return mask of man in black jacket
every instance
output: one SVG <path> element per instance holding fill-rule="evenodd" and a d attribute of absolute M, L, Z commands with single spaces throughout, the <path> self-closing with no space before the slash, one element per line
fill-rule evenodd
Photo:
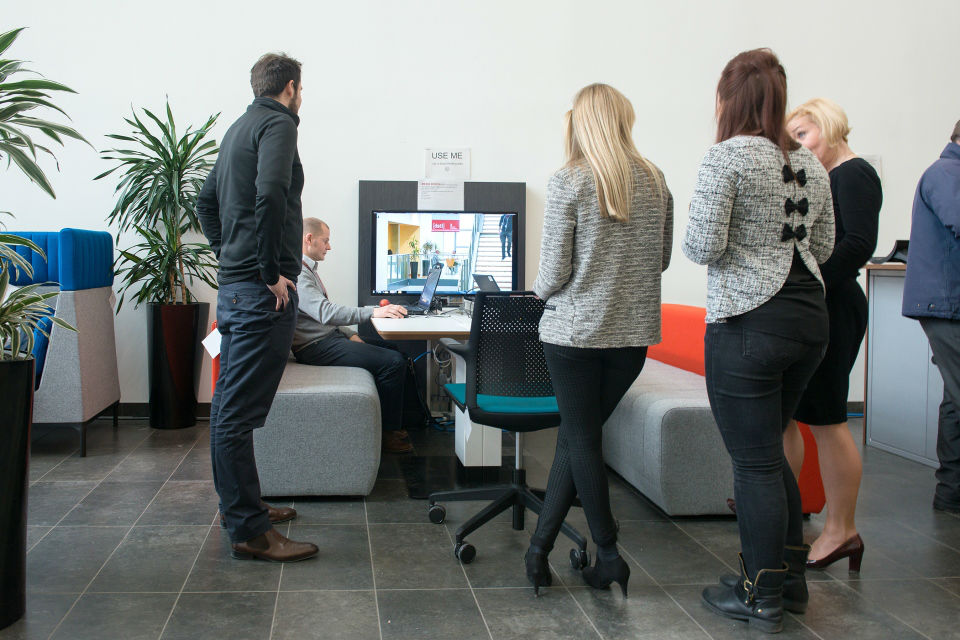
<path fill-rule="evenodd" d="M 297 149 L 297 130 L 302 92 L 300 62 L 281 54 L 264 54 L 251 69 L 251 83 L 256 99 L 224 135 L 217 160 L 198 197 L 197 211 L 203 231 L 219 260 L 217 320 L 221 338 L 221 367 L 211 407 L 211 453 L 214 483 L 220 499 L 221 524 L 230 532 L 233 558 L 258 558 L 281 562 L 301 560 L 317 555 L 316 545 L 291 541 L 275 530 L 272 525 L 297 516 L 291 508 L 274 509 L 261 500 L 253 443 L 253 429 L 263 426 L 274 397 L 290 351 L 297 316 L 298 300 L 295 283 L 300 272 L 300 246 L 302 234 L 301 194 L 305 178 Z"/>

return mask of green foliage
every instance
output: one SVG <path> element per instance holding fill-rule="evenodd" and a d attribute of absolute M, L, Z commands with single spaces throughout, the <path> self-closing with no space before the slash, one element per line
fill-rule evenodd
<path fill-rule="evenodd" d="M 73 128 L 51 121 L 30 116 L 29 112 L 35 109 L 51 109 L 66 116 L 65 112 L 51 101 L 50 92 L 76 92 L 60 83 L 40 78 L 10 80 L 15 74 L 27 74 L 40 75 L 23 67 L 24 61 L 4 58 L 4 54 L 24 29 L 19 28 L 0 34 L 0 160 L 6 159 L 8 169 L 13 163 L 32 181 L 52 197 L 56 195 L 52 185 L 37 161 L 39 151 L 47 154 L 56 161 L 56 157 L 48 147 L 37 143 L 32 139 L 31 134 L 41 133 L 58 145 L 63 145 L 63 136 L 89 143 Z M 2 257 L 9 257 L 5 252 Z"/>
<path fill-rule="evenodd" d="M 115 267 L 122 282 L 118 312 L 131 286 L 140 285 L 134 297 L 136 307 L 145 302 L 172 304 L 192 302 L 194 298 L 189 289 L 196 279 L 216 288 L 215 272 L 217 264 L 209 245 L 201 243 L 184 243 L 186 233 L 201 231 L 196 211 L 197 198 L 218 151 L 216 142 L 207 138 L 219 115 L 213 115 L 197 130 L 188 127 L 179 138 L 171 108 L 168 101 L 164 120 L 147 109 L 142 110 L 147 118 L 140 118 L 134 109 L 132 117 L 123 119 L 133 129 L 128 135 L 110 134 L 109 138 L 127 143 L 127 147 L 101 151 L 101 158 L 118 163 L 95 178 L 99 180 L 119 171 L 120 180 L 116 188 L 117 202 L 107 219 L 118 227 L 117 240 L 122 232 L 134 230 L 143 240 L 119 255 Z"/>
<path fill-rule="evenodd" d="M 420 255 L 420 247 L 419 242 L 417 238 L 414 238 L 409 241 L 408 245 L 410 248 L 410 253 L 413 260 L 417 260 Z"/>

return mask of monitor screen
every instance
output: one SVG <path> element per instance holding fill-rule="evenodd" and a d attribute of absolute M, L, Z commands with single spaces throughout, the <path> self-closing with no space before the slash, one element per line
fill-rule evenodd
<path fill-rule="evenodd" d="M 502 291 L 516 290 L 518 252 L 514 251 L 517 228 L 515 212 L 439 212 L 373 211 L 372 291 L 375 295 L 395 293 L 420 294 L 431 269 L 439 265 L 444 268 L 436 290 L 438 294 L 465 294 L 475 290 L 473 273 L 490 274 Z"/>

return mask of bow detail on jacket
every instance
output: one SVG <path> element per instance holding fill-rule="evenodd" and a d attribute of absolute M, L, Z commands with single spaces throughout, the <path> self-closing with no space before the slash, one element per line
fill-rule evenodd
<path fill-rule="evenodd" d="M 788 198 L 787 199 L 784 206 L 786 214 L 789 215 L 796 211 L 797 211 L 802 215 L 806 215 L 809 210 L 809 204 L 808 199 L 805 197 L 795 203 L 792 199 Z"/>
<path fill-rule="evenodd" d="M 790 165 L 784 165 L 782 171 L 783 179 L 784 183 L 788 183 L 795 179 L 802 188 L 806 183 L 806 178 L 805 169 L 800 169 L 795 174 Z"/>
<path fill-rule="evenodd" d="M 783 226 L 781 238 L 782 241 L 787 241 L 795 238 L 798 241 L 802 241 L 807 235 L 807 231 L 804 224 L 800 224 L 795 230 L 790 224 L 785 223 Z"/>

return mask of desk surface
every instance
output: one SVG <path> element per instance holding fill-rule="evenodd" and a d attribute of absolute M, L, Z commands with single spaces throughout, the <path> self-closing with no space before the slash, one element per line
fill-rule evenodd
<path fill-rule="evenodd" d="M 409 316 L 401 319 L 383 318 L 371 318 L 372 325 L 382 338 L 389 340 L 436 340 L 442 338 L 451 338 L 465 340 L 469 338 L 471 323 L 471 317 L 458 313 L 452 313 L 445 315 Z"/>

